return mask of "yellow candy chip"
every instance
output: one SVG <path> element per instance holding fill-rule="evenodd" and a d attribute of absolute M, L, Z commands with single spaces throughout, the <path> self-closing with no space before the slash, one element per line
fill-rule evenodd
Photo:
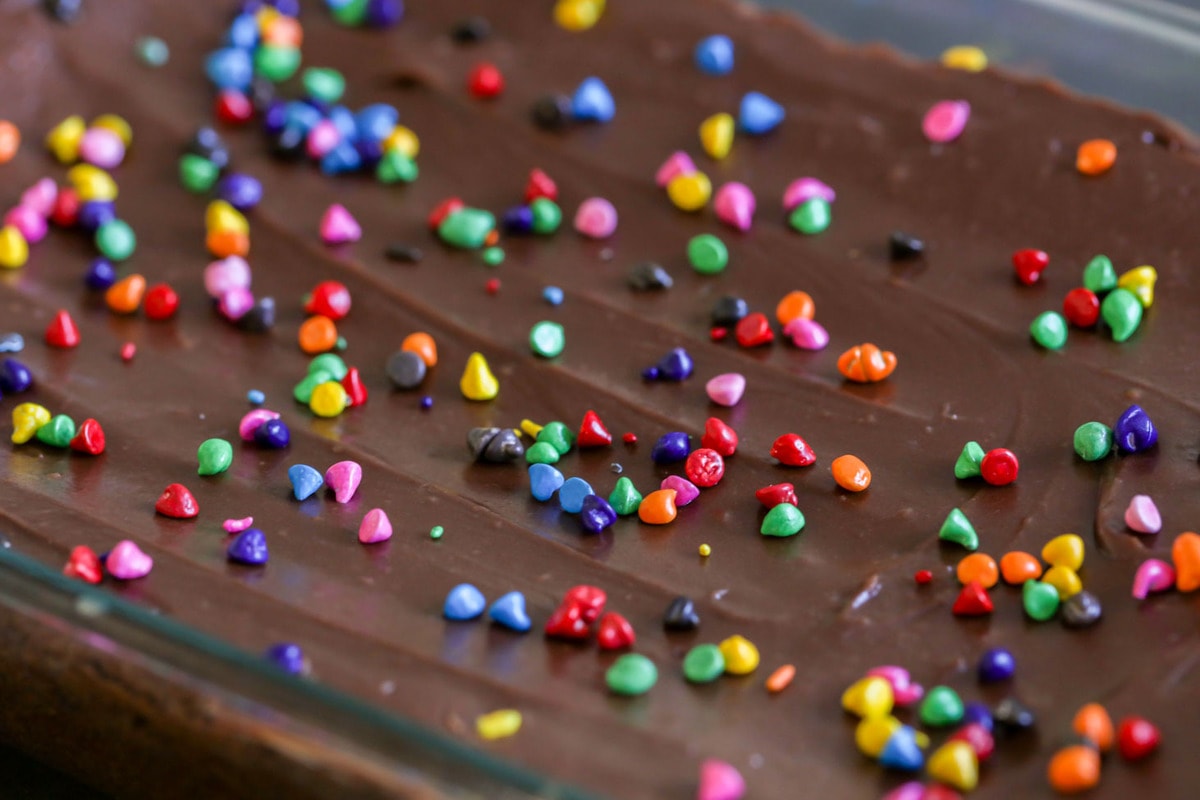
<path fill-rule="evenodd" d="M 485 357 L 480 353 L 474 352 L 469 357 L 460 380 L 460 390 L 466 399 L 474 401 L 487 401 L 495 398 L 499 391 L 499 383 L 490 369 Z"/>
<path fill-rule="evenodd" d="M 951 47 L 944 51 L 941 57 L 941 65 L 954 69 L 958 69 L 971 72 L 980 72 L 988 66 L 988 59 L 986 53 L 977 46 L 969 45 L 959 45 Z"/>
<path fill-rule="evenodd" d="M 1058 593 L 1060 600 L 1064 601 L 1077 594 L 1083 589 L 1082 581 L 1074 570 L 1064 566 L 1054 566 L 1045 572 L 1041 579 L 1042 582 L 1052 585 Z"/>
<path fill-rule="evenodd" d="M 735 122 L 730 114 L 722 112 L 711 116 L 704 120 L 699 127 L 699 137 L 703 148 L 708 155 L 717 160 L 723 159 L 729 154 L 734 140 Z"/>
<path fill-rule="evenodd" d="M 249 222 L 243 214 L 226 201 L 222 200 L 214 200 L 207 206 L 205 214 L 205 226 L 208 231 L 232 231 L 244 234 L 249 234 Z"/>
<path fill-rule="evenodd" d="M 315 387 L 310 398 L 309 406 L 313 413 L 320 417 L 331 418 L 340 415 L 346 408 L 348 401 L 347 392 L 341 384 L 335 381 L 327 381 Z"/>
<path fill-rule="evenodd" d="M 734 675 L 744 675 L 752 673 L 760 663 L 760 655 L 755 645 L 740 635 L 734 635 L 722 641 L 718 647 L 725 660 L 725 672 Z"/>
<path fill-rule="evenodd" d="M 119 137 L 127 148 L 132 144 L 133 132 L 129 123 L 123 118 L 114 114 L 104 114 L 94 119 L 91 124 L 92 127 L 103 128 L 111 131 Z"/>
<path fill-rule="evenodd" d="M 476 718 L 476 731 L 481 738 L 490 741 L 510 737 L 518 733 L 522 725 L 523 720 L 520 712 L 512 709 L 500 709 L 482 715 Z"/>
<path fill-rule="evenodd" d="M 536 438 L 544 426 L 538 424 L 528 419 L 523 419 L 520 424 L 520 431 L 531 438 Z"/>
<path fill-rule="evenodd" d="M 278 10 L 268 5 L 264 4 L 256 13 L 255 17 L 259 30 L 260 34 L 264 34 L 269 30 L 271 26 L 281 14 Z"/>
<path fill-rule="evenodd" d="M 40 405 L 27 402 L 16 406 L 13 410 L 12 415 L 14 429 L 10 440 L 15 444 L 23 444 L 31 440 L 39 429 L 50 421 L 51 415 L 48 409 Z"/>
<path fill-rule="evenodd" d="M 1085 544 L 1081 537 L 1073 533 L 1066 533 L 1051 539 L 1043 548 L 1041 554 L 1042 559 L 1053 566 L 1062 566 L 1076 572 L 1083 566 L 1085 551 Z"/>
<path fill-rule="evenodd" d="M 877 676 L 869 676 L 857 681 L 845 690 L 841 699 L 843 709 L 862 718 L 884 717 L 890 714 L 894 706 L 894 694 L 891 684 L 884 678 Z"/>
<path fill-rule="evenodd" d="M 1144 308 L 1148 308 L 1154 303 L 1154 290 L 1157 279 L 1157 270 L 1151 265 L 1142 265 L 1123 273 L 1118 280 L 1118 286 L 1134 294 Z"/>
<path fill-rule="evenodd" d="M 22 267 L 28 261 L 29 251 L 28 243 L 18 227 L 9 225 L 0 228 L 0 268 L 15 269 Z"/>
<path fill-rule="evenodd" d="M 46 146 L 61 164 L 70 164 L 78 160 L 78 151 L 80 142 L 86 129 L 85 121 L 80 115 L 72 115 L 62 121 L 48 132 L 45 139 Z"/>
<path fill-rule="evenodd" d="M 705 207 L 712 195 L 712 186 L 709 177 L 700 171 L 684 175 L 679 175 L 672 179 L 667 187 L 668 196 L 673 204 L 678 208 L 685 211 L 697 211 Z"/>
<path fill-rule="evenodd" d="M 925 765 L 929 776 L 962 792 L 971 792 L 978 784 L 978 759 L 976 753 L 966 741 L 948 741 L 932 754 Z"/>
<path fill-rule="evenodd" d="M 554 8 L 554 18 L 557 25 L 565 30 L 576 32 L 588 30 L 596 24 L 604 12 L 605 6 L 604 0 L 558 0 Z"/>
<path fill-rule="evenodd" d="M 858 748 L 863 754 L 871 758 L 877 758 L 883 750 L 891 736 L 901 727 L 901 722 L 890 714 L 885 716 L 863 718 L 857 726 L 855 732 L 855 741 Z"/>
<path fill-rule="evenodd" d="M 106 171 L 90 164 L 77 164 L 68 170 L 66 177 L 68 181 L 75 189 L 80 199 L 85 202 L 94 200 L 107 201 L 116 200 L 118 193 L 118 188 L 116 183 Z"/>
<path fill-rule="evenodd" d="M 382 143 L 384 151 L 398 150 L 410 159 L 415 159 L 419 153 L 420 147 L 419 139 L 415 132 L 403 125 L 396 125 Z"/>

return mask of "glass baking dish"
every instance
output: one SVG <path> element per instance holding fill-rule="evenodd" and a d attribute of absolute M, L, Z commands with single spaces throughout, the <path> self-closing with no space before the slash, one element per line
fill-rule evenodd
<path fill-rule="evenodd" d="M 55 664 L 57 681 L 108 685 L 109 702 L 120 703 L 124 675 L 135 676 L 153 695 L 133 700 L 172 704 L 202 722 L 206 716 L 235 721 L 230 726 L 271 740 L 272 757 L 285 762 L 293 778 L 292 796 L 333 796 L 350 790 L 357 796 L 530 798 L 588 798 L 589 794 L 463 743 L 443 732 L 406 720 L 318 683 L 283 675 L 256 655 L 243 652 L 187 626 L 95 588 L 70 580 L 12 549 L 0 549 L 0 625 L 8 634 L 0 653 L 0 692 L 45 692 L 44 713 L 71 713 L 70 702 L 56 708 L 54 686 L 39 684 L 23 666 L 34 660 Z M 982 47 L 994 64 L 1026 74 L 1054 78 L 1079 91 L 1160 113 L 1200 131 L 1200 111 L 1189 90 L 1200 55 L 1200 0 L 1183 3 L 1124 0 L 763 0 L 762 5 L 798 11 L 827 32 L 854 41 L 882 41 L 918 58 L 934 58 L 949 45 L 969 43 Z M 188 742 L 205 747 L 202 723 L 162 731 L 155 752 L 165 760 L 189 758 L 177 747 Z M 247 762 L 216 749 L 205 751 L 215 770 L 247 768 Z M 40 750 L 33 755 L 60 764 L 61 754 Z"/>

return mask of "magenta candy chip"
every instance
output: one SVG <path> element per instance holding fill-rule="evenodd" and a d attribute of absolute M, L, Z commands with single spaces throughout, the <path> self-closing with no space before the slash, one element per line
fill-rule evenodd
<path fill-rule="evenodd" d="M 1176 572 L 1173 566 L 1159 559 L 1152 558 L 1145 561 L 1138 567 L 1134 577 L 1131 594 L 1135 599 L 1143 600 L 1151 593 L 1163 592 L 1174 586 L 1176 578 Z"/>
<path fill-rule="evenodd" d="M 756 207 L 756 199 L 752 190 L 744 184 L 739 182 L 730 182 L 721 186 L 714 198 L 714 207 L 716 215 L 721 221 L 741 232 L 748 231 L 751 227 Z"/>
<path fill-rule="evenodd" d="M 379 508 L 374 508 L 367 512 L 360 525 L 358 533 L 359 541 L 365 544 L 372 544 L 386 541 L 392 537 L 393 529 L 386 512 Z"/>
<path fill-rule="evenodd" d="M 153 558 L 145 553 L 133 542 L 129 540 L 123 540 L 112 548 L 105 560 L 105 567 L 112 577 L 122 580 L 132 580 L 144 577 L 149 574 L 153 567 Z"/>
<path fill-rule="evenodd" d="M 902 667 L 891 665 L 885 665 L 868 670 L 868 676 L 880 677 L 888 681 L 892 687 L 895 704 L 902 707 L 910 705 L 920 700 L 924 695 L 924 688 L 919 684 L 912 682 L 909 672 Z"/>
<path fill-rule="evenodd" d="M 739 800 L 744 796 L 746 788 L 744 778 L 734 766 L 726 762 L 715 759 L 707 759 L 701 764 L 698 789 L 696 796 L 697 800 Z"/>
<path fill-rule="evenodd" d="M 203 277 L 206 292 L 212 297 L 218 299 L 225 293 L 236 289 L 241 290 L 249 290 L 251 283 L 251 270 L 249 264 L 241 257 L 233 255 L 210 263 L 205 267 Z"/>
<path fill-rule="evenodd" d="M 232 518 L 224 520 L 221 527 L 228 533 L 239 533 L 249 528 L 253 523 L 253 517 L 250 516 L 238 519 Z"/>
<path fill-rule="evenodd" d="M 6 214 L 3 221 L 5 225 L 10 225 L 18 229 L 28 243 L 35 244 L 44 239 L 48 231 L 48 224 L 46 218 L 37 211 L 34 207 L 22 204 L 10 209 Z"/>
<path fill-rule="evenodd" d="M 663 479 L 660 485 L 661 489 L 676 490 L 675 504 L 678 508 L 688 505 L 699 496 L 700 492 L 698 488 L 690 481 L 685 478 L 675 475 L 671 475 Z"/>
<path fill-rule="evenodd" d="M 819 199 L 831 204 L 836 200 L 836 193 L 829 185 L 816 178 L 805 176 L 792 181 L 786 188 L 783 195 L 783 205 L 786 212 L 790 212 L 807 201 L 814 199 Z"/>
<path fill-rule="evenodd" d="M 706 383 L 706 391 L 711 401 L 719 405 L 729 407 L 736 405 L 741 399 L 744 393 L 746 385 L 746 378 L 739 373 L 725 373 L 714 377 Z"/>
<path fill-rule="evenodd" d="M 124 158 L 126 149 L 124 142 L 116 132 L 102 127 L 93 127 L 86 130 L 79 142 L 79 157 L 84 161 L 97 167 L 107 170 L 112 169 L 120 165 Z"/>
<path fill-rule="evenodd" d="M 605 239 L 612 235 L 617 227 L 618 217 L 617 212 L 613 204 L 604 198 L 593 197 L 584 200 L 579 206 L 574 219 L 574 228 L 581 234 L 592 239 Z"/>
<path fill-rule="evenodd" d="M 969 102 L 945 100 L 934 104 L 924 116 L 922 124 L 922 131 L 928 140 L 935 143 L 946 143 L 957 139 L 963 131 L 970 117 L 971 109 Z"/>
<path fill-rule="evenodd" d="M 253 295 L 248 289 L 241 288 L 229 290 L 220 295 L 218 309 L 222 316 L 232 321 L 236 321 L 252 309 L 255 303 Z"/>
<path fill-rule="evenodd" d="M 261 425 L 270 420 L 279 419 L 280 413 L 261 408 L 251 410 L 244 415 L 239 423 L 239 436 L 244 442 L 255 442 L 255 433 Z"/>
<path fill-rule="evenodd" d="M 319 231 L 322 241 L 329 245 L 345 244 L 357 241 L 361 238 L 362 232 L 360 225 L 344 206 L 335 203 L 329 206 L 323 215 L 320 222 Z"/>
<path fill-rule="evenodd" d="M 23 192 L 20 198 L 20 205 L 28 206 L 36 210 L 42 217 L 47 218 L 51 215 L 58 195 L 58 189 L 52 178 L 47 177 L 39 180 Z"/>
<path fill-rule="evenodd" d="M 347 460 L 338 462 L 329 467 L 324 476 L 325 482 L 334 492 L 336 502 L 344 504 L 350 501 L 362 481 L 362 467 L 356 462 Z"/>
<path fill-rule="evenodd" d="M 815 351 L 825 348 L 829 342 L 829 334 L 823 326 L 814 320 L 801 318 L 796 318 L 787 324 L 783 329 L 783 335 L 789 337 L 795 346 L 802 349 Z"/>
<path fill-rule="evenodd" d="M 669 156 L 659 168 L 656 173 L 655 180 L 658 187 L 665 188 L 676 176 L 694 174 L 697 170 L 690 156 L 685 151 L 676 151 Z"/>

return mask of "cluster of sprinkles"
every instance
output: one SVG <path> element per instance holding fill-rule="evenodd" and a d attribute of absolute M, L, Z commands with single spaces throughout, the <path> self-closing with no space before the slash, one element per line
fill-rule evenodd
<path fill-rule="evenodd" d="M 237 126 L 261 116 L 272 153 L 283 160 L 310 160 L 326 175 L 366 172 L 383 184 L 409 184 L 418 178 L 419 139 L 391 105 L 375 104 L 353 111 L 339 104 L 347 86 L 333 68 L 301 67 L 303 35 L 295 0 L 248 4 L 205 65 L 218 121 Z M 558 421 L 470 429 L 465 439 L 471 458 L 482 464 L 525 463 L 532 498 L 577 516 L 584 534 L 597 534 L 634 515 L 647 525 L 666 525 L 721 480 L 740 443 L 737 431 L 718 417 L 708 417 L 697 447 L 688 431 L 663 431 L 650 450 L 651 461 L 679 469 L 644 494 L 623 474 L 606 495 L 559 468 L 574 449 L 613 447 L 613 437 L 597 412 L 588 408 L 576 429 Z M 136 252 L 136 235 L 116 213 L 117 185 L 112 175 L 132 143 L 132 131 L 122 118 L 107 114 L 92 121 L 70 116 L 48 132 L 45 145 L 68 170 L 64 186 L 47 177 L 25 191 L 0 228 L 0 267 L 19 270 L 52 224 L 91 233 L 97 252 L 84 277 L 113 313 L 168 321 L 180 306 L 174 289 L 116 269 Z M 1034 712 L 1011 695 L 993 706 L 964 700 L 948 685 L 924 689 L 899 665 L 876 666 L 844 691 L 840 704 L 859 720 L 853 737 L 858 750 L 888 769 L 925 774 L 939 784 L 971 792 L 1000 739 L 1034 727 Z M 213 197 L 205 210 L 205 247 L 214 260 L 204 268 L 204 285 L 219 315 L 244 331 L 266 331 L 275 324 L 275 299 L 251 293 L 249 213 L 264 199 L 259 180 L 231 169 L 229 150 L 213 127 L 199 128 L 177 165 L 184 189 Z M 1084 588 L 1085 541 L 1073 532 L 1054 536 L 1036 556 L 1014 549 L 995 559 L 980 550 L 980 536 L 961 508 L 950 511 L 935 538 L 968 550 L 953 571 L 962 587 L 950 610 L 957 617 L 992 614 L 991 591 L 1001 583 L 1020 587 L 1025 615 L 1038 622 L 1059 616 L 1066 627 L 1089 627 L 1102 616 L 1100 600 Z M 336 327 L 352 310 L 350 290 L 328 279 L 306 294 L 296 344 L 312 361 L 291 394 L 317 417 L 333 418 L 368 401 L 361 372 L 337 354 L 348 346 Z M 1035 343 L 1052 351 L 1066 346 L 1068 326 L 1091 330 L 1102 320 L 1117 343 L 1131 338 L 1154 299 L 1156 270 L 1142 265 L 1119 275 L 1106 255 L 1096 255 L 1057 311 L 1043 312 L 1029 327 Z M 555 179 L 535 167 L 519 202 L 498 215 L 450 196 L 429 212 L 428 227 L 448 247 L 477 251 L 490 267 L 504 262 L 499 234 L 554 236 L 563 219 Z M 650 692 L 660 678 L 657 665 L 634 649 L 638 635 L 598 586 L 582 585 L 570 588 L 542 626 L 544 636 L 622 652 L 603 675 L 610 693 L 628 698 Z M 1130 762 L 1153 754 L 1160 735 L 1150 720 L 1129 715 L 1115 728 L 1103 705 L 1081 707 L 1072 724 L 1082 743 L 1060 748 L 1047 764 L 1047 781 L 1060 793 L 1085 791 L 1100 781 L 1101 755 L 1115 747 Z M 802 350 L 820 351 L 831 342 L 809 293 L 794 289 L 778 300 L 773 320 L 738 296 L 721 296 L 711 310 L 711 340 L 733 339 L 742 348 L 766 347 L 780 335 Z M 653 178 L 675 208 L 694 214 L 712 206 L 717 221 L 741 233 L 751 230 L 758 203 L 751 187 L 733 180 L 716 189 L 686 151 L 670 153 Z M 785 122 L 786 108 L 761 92 L 747 91 L 735 114 L 720 110 L 698 124 L 699 147 L 713 162 L 725 160 L 744 137 L 765 136 Z M 1113 423 L 1086 422 L 1074 432 L 1074 451 L 1085 463 L 1154 449 L 1159 433 L 1145 411 L 1135 404 Z M 32 402 L 14 407 L 12 439 L 98 455 L 105 450 L 104 431 L 94 418 L 79 424 Z M 542 96 L 530 110 L 534 124 L 547 129 L 612 122 L 617 104 L 601 77 L 588 76 L 571 93 Z M 1184 532 L 1171 545 L 1171 561 L 1149 557 L 1135 570 L 1130 595 L 1139 602 L 1155 592 L 1200 590 L 1200 534 Z M 520 635 L 534 629 L 523 592 L 512 589 L 490 602 L 476 586 L 464 582 L 447 591 L 441 614 L 454 623 L 481 619 Z M 762 657 L 753 642 L 737 634 L 691 647 L 681 661 L 681 679 L 697 685 L 756 672 Z M 129 539 L 100 554 L 83 545 L 72 549 L 63 573 L 91 583 L 145 578 L 154 560 Z M 803 235 L 818 235 L 830 228 L 836 191 L 818 178 L 803 175 L 786 186 L 781 203 L 788 226 Z M 325 488 L 338 505 L 351 502 L 364 479 L 361 464 L 343 459 L 325 469 L 294 463 L 286 474 L 296 503 L 310 502 Z M 1019 462 L 1013 451 L 967 442 L 953 467 L 954 479 L 1004 487 L 1018 480 Z M 382 370 L 396 390 L 419 390 L 439 358 L 431 333 L 409 333 Z M 807 524 L 792 483 L 777 483 L 757 489 L 763 537 L 795 537 Z M 897 355 L 865 341 L 841 352 L 837 372 L 850 383 L 884 382 L 897 369 Z M 260 568 L 270 560 L 266 534 L 249 517 L 223 520 L 229 562 Z M 326 0 L 330 12 L 341 25 L 389 28 L 404 16 L 400 0 Z M 943 100 L 929 108 L 919 127 L 931 144 L 950 144 L 968 133 L 972 107 L 964 100 Z M 242 441 L 275 451 L 289 447 L 291 432 L 278 412 L 257 406 L 242 417 L 237 430 Z M 699 800 L 736 800 L 746 792 L 745 780 L 732 764 L 709 758 L 699 768 Z M 618 210 L 607 198 L 591 196 L 578 205 L 571 227 L 583 237 L 603 241 L 617 232 Z M 686 262 L 701 276 L 719 275 L 730 263 L 729 249 L 719 237 L 706 232 L 687 241 Z M 488 402 L 501 387 L 482 352 L 468 356 L 458 386 L 465 401 Z M 733 40 L 717 34 L 697 43 L 692 58 L 702 75 L 729 75 L 736 65 Z M 316 225 L 320 240 L 332 248 L 361 239 L 362 228 L 348 209 L 335 202 Z M 847 452 L 829 462 L 835 492 L 862 493 L 872 485 L 872 471 L 861 457 Z M 604 0 L 558 0 L 552 16 L 563 29 L 586 32 L 603 16 Z M 819 460 L 807 441 L 795 432 L 781 432 L 766 453 L 782 468 L 808 468 Z M 698 369 L 687 349 L 675 348 L 640 373 L 646 381 L 687 381 Z M 157 514 L 176 520 L 196 520 L 200 506 L 185 484 L 171 482 L 153 503 Z M 232 442 L 210 437 L 195 450 L 198 477 L 219 476 L 235 463 Z M 1080 144 L 1074 165 L 1082 176 L 1102 176 L 1117 160 L 1113 143 L 1099 138 Z M 538 358 L 555 359 L 566 350 L 566 327 L 544 319 L 530 327 L 529 348 Z M 740 372 L 709 376 L 703 390 L 715 406 L 735 408 L 750 387 Z M 484 741 L 514 736 L 523 726 L 520 710 L 499 708 L 476 718 L 476 731 Z M 1123 518 L 1134 535 L 1155 536 L 1164 526 L 1152 497 L 1134 495 Z M 1017 660 L 1007 649 L 991 648 L 976 665 L 981 684 L 1013 681 Z M 506 82 L 497 66 L 484 62 L 469 71 L 465 89 L 480 101 L 501 96 Z M 697 631 L 702 621 L 692 598 L 674 597 L 662 615 L 664 631 Z M 661 265 L 646 261 L 632 267 L 626 280 L 633 291 L 667 290 L 674 280 Z M 356 530 L 362 546 L 386 542 L 395 532 L 385 509 L 370 508 Z M 1025 248 L 1011 257 L 1019 283 L 1034 286 L 1050 262 L 1046 252 Z M 34 382 L 29 369 L 11 356 L 0 363 L 0 396 L 25 392 Z M 69 312 L 61 310 L 44 333 L 48 346 L 75 347 L 81 337 Z M 265 655 L 289 674 L 302 674 L 309 667 L 300 646 L 280 642 Z M 942 54 L 943 65 L 974 72 L 987 67 L 980 49 L 960 46 Z M 897 230 L 887 240 L 894 260 L 920 257 L 926 245 L 917 237 Z M 165 64 L 170 52 L 161 40 L 149 36 L 137 41 L 138 56 L 150 67 Z M 469 18 L 452 32 L 459 43 L 478 41 L 491 33 L 486 18 Z M 14 125 L 0 120 L 0 165 L 15 157 L 22 137 Z M 914 705 L 920 726 L 954 731 L 930 754 L 931 736 L 893 714 Z M 781 693 L 796 676 L 795 665 L 782 664 L 765 681 L 766 692 Z M 931 786 L 913 780 L 886 795 L 891 800 L 931 797 Z M 284 101 L 277 86 L 299 74 L 304 96 Z M 419 261 L 420 249 L 398 244 L 386 254 L 395 260 Z M 548 285 L 541 295 L 552 308 L 565 302 L 563 289 Z M 79 5 L 58 0 L 52 13 L 69 22 Z M 0 352 L 20 352 L 25 342 L 17 335 L 0 339 Z M 248 401 L 261 407 L 266 395 L 250 389 Z M 931 584 L 933 572 L 920 570 L 916 583 Z"/>

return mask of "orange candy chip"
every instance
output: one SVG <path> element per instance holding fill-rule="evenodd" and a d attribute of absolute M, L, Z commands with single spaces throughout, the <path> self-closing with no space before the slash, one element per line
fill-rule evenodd
<path fill-rule="evenodd" d="M 139 308 L 146 290 L 146 280 L 141 274 L 132 274 L 110 286 L 105 293 L 105 301 L 110 310 L 119 314 L 132 314 Z"/>
<path fill-rule="evenodd" d="M 1048 766 L 1047 775 L 1051 787 L 1061 794 L 1072 794 L 1083 792 L 1097 785 L 1100 775 L 1100 756 L 1098 750 L 1086 745 L 1072 745 L 1059 750 L 1052 758 Z"/>
<path fill-rule="evenodd" d="M 765 686 L 768 692 L 773 693 L 779 693 L 789 686 L 793 680 L 797 669 L 791 664 L 785 664 L 774 670 L 765 682 Z"/>
<path fill-rule="evenodd" d="M 20 142 L 20 131 L 14 124 L 6 120 L 0 120 L 0 164 L 4 164 L 12 160 L 15 156 L 19 148 Z"/>
<path fill-rule="evenodd" d="M 861 383 L 877 382 L 886 379 L 896 368 L 897 360 L 893 352 L 880 350 L 875 344 L 865 343 L 847 350 L 838 358 L 838 370 L 848 380 Z"/>
<path fill-rule="evenodd" d="M 262 41 L 266 44 L 296 48 L 302 47 L 303 39 L 303 32 L 302 27 L 296 19 L 285 15 L 274 16 L 264 27 L 262 34 Z"/>
<path fill-rule="evenodd" d="M 836 482 L 842 489 L 852 492 L 860 492 L 865 490 L 870 486 L 872 478 L 871 472 L 865 463 L 854 455 L 846 454 L 834 459 L 831 465 L 831 471 Z"/>
<path fill-rule="evenodd" d="M 1021 551 L 1010 551 L 1001 558 L 999 568 L 1005 582 L 1011 585 L 1020 585 L 1029 580 L 1039 578 L 1042 574 L 1043 569 L 1040 561 L 1031 554 Z"/>
<path fill-rule="evenodd" d="M 416 353 L 429 369 L 437 365 L 438 358 L 436 343 L 432 336 L 424 332 L 415 332 L 406 336 L 401 345 L 401 350 Z"/>
<path fill-rule="evenodd" d="M 678 514 L 675 500 L 677 492 L 673 489 L 660 489 L 647 494 L 640 503 L 638 509 L 638 517 L 643 523 L 658 525 L 666 524 L 674 520 Z"/>
<path fill-rule="evenodd" d="M 244 258 L 248 255 L 250 247 L 250 240 L 247 234 L 236 230 L 227 229 L 209 231 L 206 236 L 206 246 L 211 254 L 218 258 L 225 258 L 229 256 L 236 255 Z"/>
<path fill-rule="evenodd" d="M 1194 532 L 1183 532 L 1174 540 L 1172 547 L 1172 558 L 1176 571 L 1176 589 L 1181 592 L 1190 592 L 1200 589 L 1200 535 Z"/>
<path fill-rule="evenodd" d="M 1078 148 L 1076 160 L 1076 168 L 1082 175 L 1097 176 L 1106 172 L 1114 165 L 1117 155 L 1117 149 L 1114 143 L 1105 139 L 1094 139 L 1083 142 Z"/>
<path fill-rule="evenodd" d="M 1108 752 L 1112 747 L 1114 740 L 1114 727 L 1110 716 L 1105 708 L 1098 703 L 1090 703 L 1080 708 L 1073 720 L 1072 726 L 1074 731 L 1094 743 L 1101 752 Z"/>
<path fill-rule="evenodd" d="M 315 315 L 306 320 L 299 328 L 298 337 L 299 345 L 303 352 L 312 355 L 327 352 L 334 349 L 337 343 L 338 335 L 335 323 L 327 317 L 320 315 Z"/>
<path fill-rule="evenodd" d="M 815 304 L 810 295 L 802 291 L 792 291 L 781 299 L 776 308 L 776 318 L 781 325 L 786 325 L 796 319 L 803 319 L 810 320 L 814 318 L 815 312 Z"/>
<path fill-rule="evenodd" d="M 956 570 L 957 577 L 961 584 L 965 585 L 974 581 L 979 583 L 985 588 L 991 588 L 997 584 L 1000 572 L 995 560 L 989 555 L 982 553 L 972 553 L 959 561 Z"/>

